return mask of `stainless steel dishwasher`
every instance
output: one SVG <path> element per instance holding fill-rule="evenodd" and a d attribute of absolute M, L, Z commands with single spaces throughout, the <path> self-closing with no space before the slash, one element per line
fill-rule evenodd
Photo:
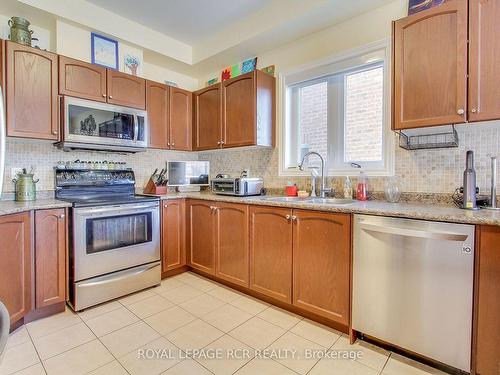
<path fill-rule="evenodd" d="M 465 371 L 470 372 L 472 316 L 474 251 L 474 226 L 417 220 L 360 215 L 355 215 L 354 221 L 353 288 L 352 325 L 355 330 L 410 351 Z"/>

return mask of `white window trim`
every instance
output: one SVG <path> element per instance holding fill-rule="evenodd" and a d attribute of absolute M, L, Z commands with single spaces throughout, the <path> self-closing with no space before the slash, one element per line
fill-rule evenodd
<path fill-rule="evenodd" d="M 278 108 L 277 145 L 279 149 L 279 176 L 289 177 L 298 176 L 308 177 L 310 173 L 306 171 L 301 171 L 297 168 L 286 168 L 286 160 L 285 137 L 291 137 L 290 131 L 287 132 L 287 127 L 286 120 L 288 117 L 286 111 L 292 110 L 290 104 L 285 102 L 287 99 L 287 88 L 290 84 L 300 82 L 302 72 L 308 72 L 309 76 L 305 75 L 303 80 L 315 79 L 310 75 L 310 71 L 314 69 L 319 79 L 321 75 L 322 70 L 326 69 L 328 65 L 335 64 L 340 64 L 344 61 L 349 60 L 363 56 L 367 59 L 360 61 L 360 65 L 372 62 L 367 55 L 373 52 L 384 50 L 384 115 L 383 121 L 384 125 L 384 142 L 383 147 L 385 166 L 383 169 L 373 170 L 362 166 L 362 169 L 333 169 L 329 168 L 325 173 L 329 176 L 357 176 L 361 170 L 372 176 L 394 176 L 395 138 L 390 126 L 391 114 L 390 115 L 391 101 L 390 75 L 391 69 L 391 46 L 390 37 L 385 39 L 360 47 L 349 50 L 312 63 L 306 64 L 299 67 L 282 72 L 278 76 L 279 85 Z M 329 139 L 329 143 L 333 140 Z"/>

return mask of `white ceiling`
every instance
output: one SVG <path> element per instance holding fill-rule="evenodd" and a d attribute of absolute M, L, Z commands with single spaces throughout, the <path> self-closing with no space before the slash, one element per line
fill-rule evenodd
<path fill-rule="evenodd" d="M 87 0 L 94 4 L 126 18 L 130 19 L 187 44 L 192 45 L 196 44 L 205 37 L 219 32 L 232 24 L 265 7 L 269 0 L 144 0 L 140 1 L 134 0 Z"/>
<path fill-rule="evenodd" d="M 67 2 L 58 0 L 10 0 L 23 3 L 59 17 L 129 42 L 143 48 L 148 53 L 157 54 L 181 65 L 181 70 L 187 74 L 194 69 L 195 75 L 213 71 L 238 61 L 267 52 L 360 14 L 394 1 L 406 2 L 408 0 L 72 0 Z"/>

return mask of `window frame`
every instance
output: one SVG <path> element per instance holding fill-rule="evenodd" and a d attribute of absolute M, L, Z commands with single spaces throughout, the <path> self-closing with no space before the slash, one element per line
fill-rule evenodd
<path fill-rule="evenodd" d="M 344 141 L 343 133 L 345 128 L 343 115 L 345 102 L 344 98 L 338 98 L 337 91 L 332 89 L 332 85 L 328 84 L 328 130 L 327 134 L 328 150 L 327 164 L 325 174 L 329 176 L 357 176 L 362 171 L 372 176 L 394 176 L 394 158 L 395 152 L 394 135 L 391 129 L 391 117 L 390 113 L 391 103 L 391 47 L 390 38 L 382 40 L 335 55 L 314 63 L 305 65 L 279 74 L 279 114 L 280 118 L 278 122 L 279 176 L 310 176 L 309 171 L 301 171 L 296 167 L 286 168 L 290 163 L 291 155 L 297 155 L 299 148 L 295 147 L 293 152 L 290 152 L 291 136 L 298 137 L 298 127 L 291 124 L 291 120 L 296 122 L 300 109 L 299 105 L 293 108 L 289 91 L 294 88 L 335 78 L 330 76 L 341 73 L 347 74 L 351 71 L 360 71 L 360 67 L 370 68 L 382 62 L 384 71 L 383 146 L 383 166 L 374 168 L 372 163 L 366 162 L 361 164 L 362 168 L 353 168 L 345 162 L 343 166 L 336 165 L 331 161 L 340 156 L 343 161 Z M 341 122 L 342 126 L 332 126 L 332 121 Z M 336 114 L 332 114 L 333 108 L 340 108 Z M 295 111 L 293 118 L 291 110 Z"/>

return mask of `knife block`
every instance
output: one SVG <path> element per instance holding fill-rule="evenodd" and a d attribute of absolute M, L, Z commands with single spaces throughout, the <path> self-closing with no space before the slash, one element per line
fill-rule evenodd
<path fill-rule="evenodd" d="M 143 191 L 144 194 L 161 195 L 166 195 L 168 190 L 166 186 L 157 186 L 151 178 L 150 178 Z"/>

